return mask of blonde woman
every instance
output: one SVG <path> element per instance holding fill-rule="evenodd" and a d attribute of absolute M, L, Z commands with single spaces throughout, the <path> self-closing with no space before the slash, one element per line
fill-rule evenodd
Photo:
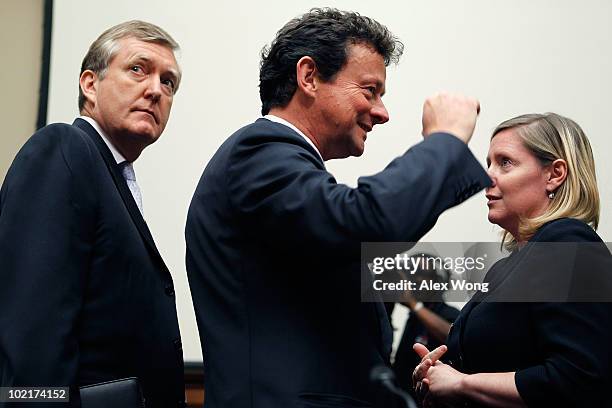
<path fill-rule="evenodd" d="M 570 271 L 568 282 L 572 289 L 579 285 L 591 291 L 596 284 L 591 278 L 606 280 L 612 272 L 609 252 L 595 231 L 599 220 L 599 200 L 593 156 L 589 142 L 581 128 L 572 120 L 553 113 L 524 115 L 502 122 L 493 133 L 487 159 L 489 175 L 494 183 L 486 191 L 489 221 L 505 229 L 503 243 L 513 253 L 494 265 L 485 277 L 494 287 L 489 293 L 476 295 L 462 310 L 449 335 L 447 345 L 431 352 L 418 343 L 414 349 L 423 359 L 413 374 L 415 387 L 427 406 L 555 406 L 612 406 L 607 394 L 610 386 L 612 331 L 612 303 L 589 301 L 588 295 L 579 302 L 557 301 L 538 301 L 541 293 L 550 294 L 566 278 L 565 272 L 556 269 L 558 265 Z M 596 263 L 586 257 L 583 248 L 595 248 Z M 570 254 L 561 248 L 574 248 L 577 252 Z M 517 293 L 529 301 L 517 301 Z M 566 259 L 572 259 L 570 267 Z"/>

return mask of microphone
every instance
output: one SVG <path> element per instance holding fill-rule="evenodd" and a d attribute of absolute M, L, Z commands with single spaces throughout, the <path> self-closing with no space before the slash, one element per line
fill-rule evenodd
<path fill-rule="evenodd" d="M 395 385 L 395 374 L 390 368 L 384 365 L 378 365 L 373 368 L 370 373 L 370 381 L 381 386 L 388 392 L 400 398 L 404 403 L 406 408 L 418 408 L 411 396 L 400 388 Z"/>

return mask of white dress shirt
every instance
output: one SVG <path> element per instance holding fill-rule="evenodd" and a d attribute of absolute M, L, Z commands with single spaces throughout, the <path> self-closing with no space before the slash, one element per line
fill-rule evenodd
<path fill-rule="evenodd" d="M 85 116 L 78 117 L 88 122 L 96 130 L 111 152 L 117 164 L 125 163 L 122 167 L 122 172 L 132 195 L 142 215 L 143 213 L 142 196 L 138 185 L 136 181 L 134 168 L 133 167 L 133 163 L 129 163 L 125 158 L 116 148 L 111 142 L 105 133 L 93 118 Z M 125 175 L 129 173 L 129 177 Z"/>

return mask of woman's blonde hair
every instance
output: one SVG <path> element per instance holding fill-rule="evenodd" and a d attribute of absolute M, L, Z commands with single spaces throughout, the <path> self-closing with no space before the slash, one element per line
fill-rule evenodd
<path fill-rule="evenodd" d="M 494 130 L 491 139 L 504 130 L 513 129 L 522 140 L 524 145 L 540 162 L 544 166 L 550 165 L 554 160 L 563 159 L 567 164 L 567 176 L 564 182 L 555 190 L 549 206 L 543 214 L 534 218 L 520 220 L 518 233 L 522 240 L 531 238 L 540 227 L 546 223 L 553 220 L 566 217 L 578 219 L 597 229 L 599 219 L 600 203 L 597 185 L 594 160 L 590 143 L 580 126 L 570 119 L 554 113 L 526 114 L 504 121 Z M 507 249 L 512 250 L 517 248 L 517 239 L 505 230 L 502 242 Z"/>

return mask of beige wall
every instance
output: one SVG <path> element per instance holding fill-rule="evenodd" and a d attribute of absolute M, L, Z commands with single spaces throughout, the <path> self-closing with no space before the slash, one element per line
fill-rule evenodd
<path fill-rule="evenodd" d="M 0 121 L 2 128 L 0 135 L 0 180 L 3 180 L 6 172 L 18 150 L 35 129 L 38 105 L 38 95 L 41 67 L 43 24 L 43 0 L 1 0 L 0 5 L 0 53 L 3 62 L 0 71 L 0 82 L 2 86 L 2 96 L 0 100 Z"/>

